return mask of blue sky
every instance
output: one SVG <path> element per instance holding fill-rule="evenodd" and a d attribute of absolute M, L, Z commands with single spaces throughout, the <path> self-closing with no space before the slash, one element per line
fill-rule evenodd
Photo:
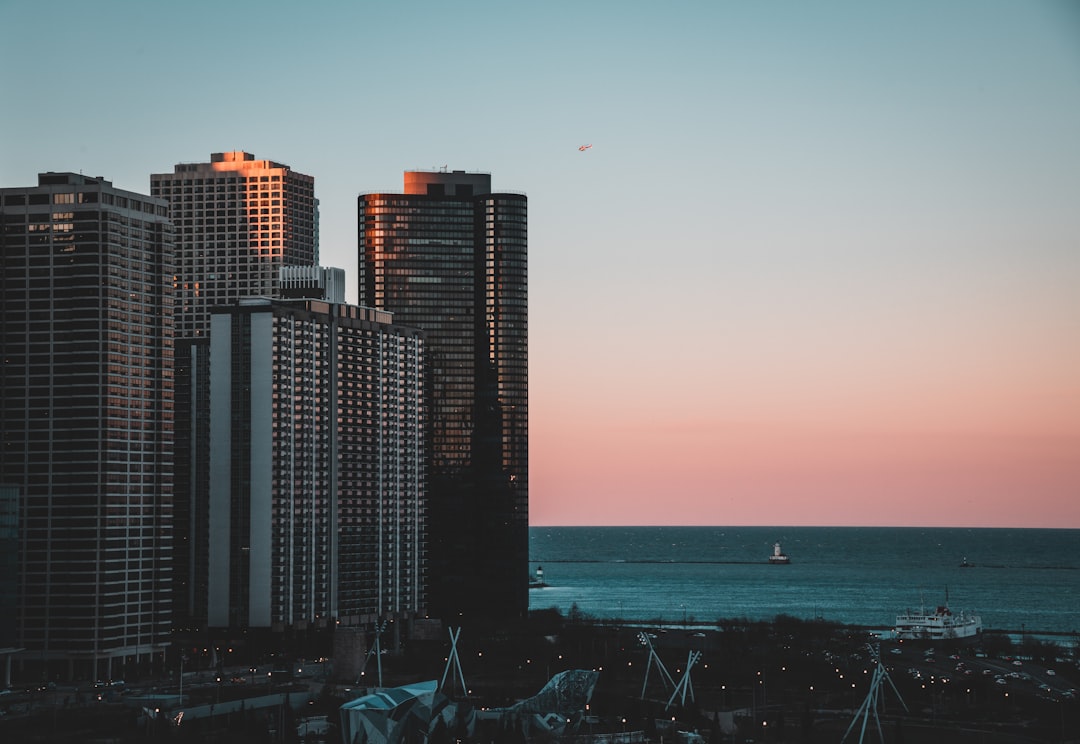
<path fill-rule="evenodd" d="M 149 175 L 226 150 L 243 149 L 314 176 L 321 209 L 322 263 L 346 268 L 355 300 L 355 195 L 400 188 L 403 170 L 442 167 L 491 172 L 496 189 L 525 191 L 530 201 L 531 504 L 534 523 L 809 524 L 972 523 L 1080 526 L 1080 5 L 1069 2 L 973 0 L 969 2 L 458 2 L 49 2 L 0 0 L 0 186 L 30 185 L 42 170 L 73 170 L 106 177 L 119 187 L 148 192 Z M 883 510 L 881 500 L 905 496 L 930 509 Z"/>

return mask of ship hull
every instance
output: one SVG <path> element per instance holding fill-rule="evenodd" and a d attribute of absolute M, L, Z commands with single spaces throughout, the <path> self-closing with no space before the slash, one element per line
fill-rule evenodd
<path fill-rule="evenodd" d="M 953 613 L 946 607 L 939 607 L 934 613 L 909 613 L 897 617 L 894 632 L 897 639 L 917 641 L 962 641 L 980 638 L 982 629 L 981 620 L 978 616 L 968 615 L 962 612 L 958 615 Z"/>

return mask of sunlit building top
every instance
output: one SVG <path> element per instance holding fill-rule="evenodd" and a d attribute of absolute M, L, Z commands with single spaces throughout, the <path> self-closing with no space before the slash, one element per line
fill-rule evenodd
<path fill-rule="evenodd" d="M 258 158 L 246 151 L 213 153 L 209 162 L 176 164 L 173 173 L 151 175 L 151 193 L 169 201 L 171 218 L 176 228 L 177 262 L 175 285 L 177 337 L 203 336 L 208 332 L 211 306 L 235 304 L 239 299 L 252 296 L 279 297 L 280 267 L 288 265 L 310 266 L 318 263 L 318 204 L 314 194 L 314 177 L 297 172 L 284 163 Z"/>

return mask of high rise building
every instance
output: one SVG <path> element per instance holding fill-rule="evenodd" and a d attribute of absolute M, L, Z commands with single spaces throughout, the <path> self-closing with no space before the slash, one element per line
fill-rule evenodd
<path fill-rule="evenodd" d="M 177 338 L 197 337 L 208 333 L 211 307 L 232 304 L 249 297 L 278 297 L 280 267 L 291 265 L 310 266 L 318 263 L 317 203 L 313 177 L 296 172 L 286 165 L 268 160 L 256 160 L 251 153 L 237 151 L 212 154 L 210 162 L 175 164 L 173 174 L 151 174 L 151 194 L 168 200 L 176 234 L 175 326 Z"/>
<path fill-rule="evenodd" d="M 8 506 L 15 499 L 19 533 L 14 645 L 24 648 L 25 663 L 48 666 L 42 673 L 95 678 L 116 675 L 123 664 L 145 660 L 165 647 L 170 630 L 171 570 L 173 376 L 172 371 L 173 235 L 165 201 L 113 187 L 109 181 L 70 173 L 39 174 L 38 186 L 0 189 L 3 255 L 0 288 L 3 322 L 0 332 L 0 438 L 0 483 Z"/>
<path fill-rule="evenodd" d="M 168 201 L 176 236 L 175 309 L 176 351 L 176 414 L 175 547 L 174 604 L 178 629 L 196 630 L 206 625 L 209 475 L 204 468 L 208 460 L 209 389 L 198 382 L 204 380 L 210 352 L 206 340 L 212 307 L 235 305 L 243 298 L 281 296 L 281 270 L 290 265 L 313 267 L 318 261 L 318 203 L 314 195 L 314 179 L 278 162 L 256 159 L 251 153 L 237 151 L 212 154 L 208 163 L 177 163 L 172 173 L 151 174 L 151 193 Z"/>
<path fill-rule="evenodd" d="M 429 459 L 430 606 L 433 614 L 449 619 L 462 615 L 508 617 L 525 615 L 528 608 L 527 198 L 521 194 L 492 192 L 489 173 L 406 171 L 404 194 L 366 193 L 358 198 L 361 303 L 392 312 L 397 322 L 426 330 L 430 400 Z"/>
<path fill-rule="evenodd" d="M 272 629 L 319 627 L 329 621 L 368 627 L 376 620 L 411 619 L 425 614 L 424 368 L 423 333 L 394 324 L 389 312 L 316 300 L 276 301 L 253 299 L 213 310 L 210 346 L 209 626 Z"/>

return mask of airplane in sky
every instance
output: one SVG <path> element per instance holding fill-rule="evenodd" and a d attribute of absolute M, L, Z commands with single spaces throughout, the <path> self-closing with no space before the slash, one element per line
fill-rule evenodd
<path fill-rule="evenodd" d="M 592 147 L 592 144 L 588 144 L 584 145 L 580 145 L 578 149 L 583 152 Z"/>

